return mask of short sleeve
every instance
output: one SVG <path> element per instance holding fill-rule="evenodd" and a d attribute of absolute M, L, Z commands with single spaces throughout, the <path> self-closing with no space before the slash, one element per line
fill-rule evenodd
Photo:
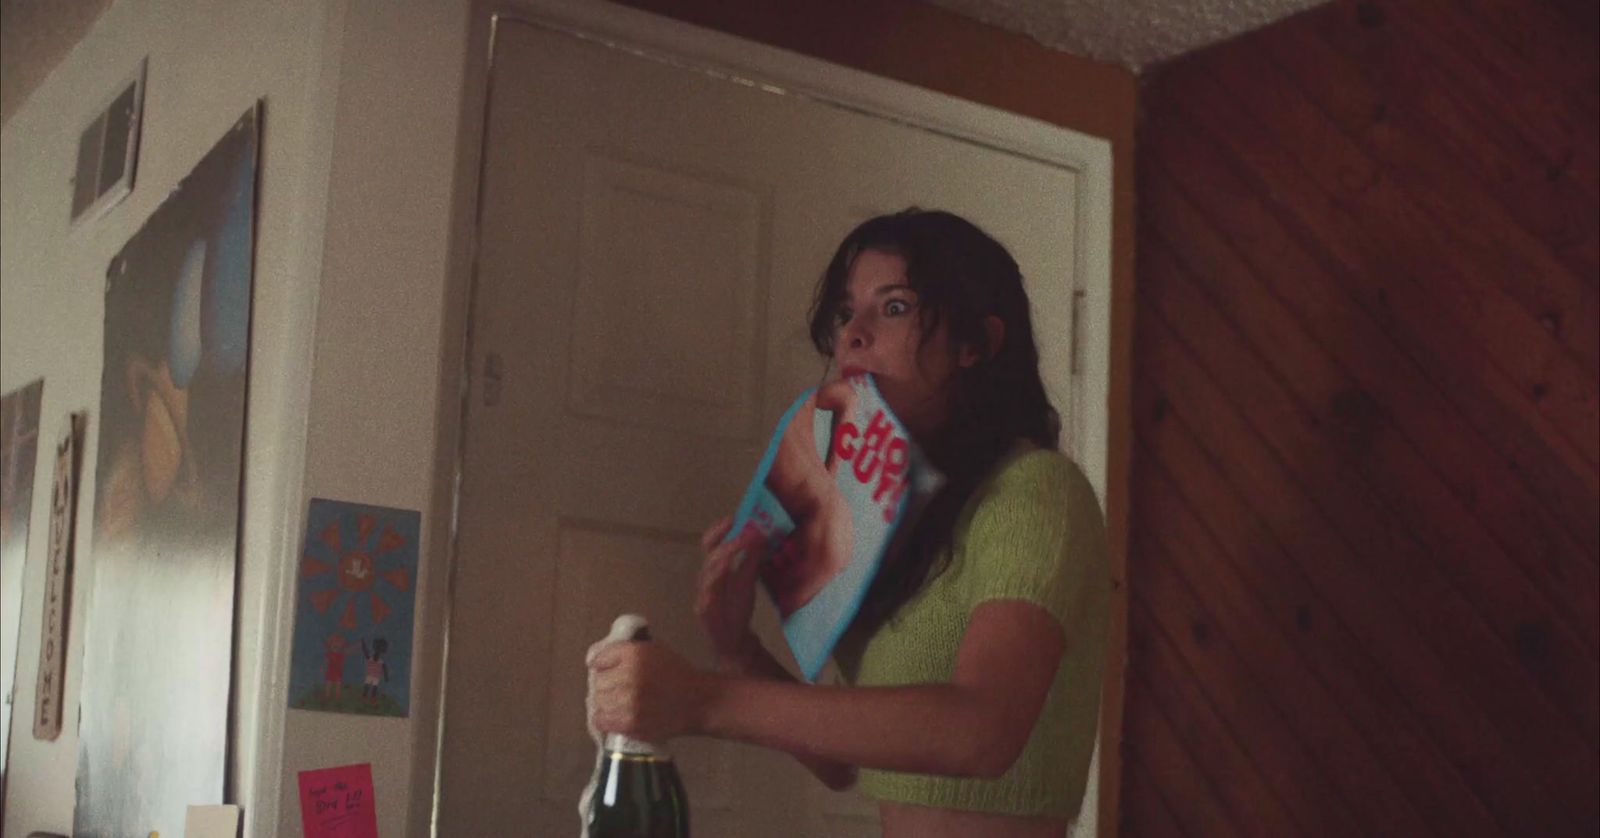
<path fill-rule="evenodd" d="M 1011 460 L 977 495 L 963 538 L 957 541 L 958 584 L 969 610 L 994 599 L 1014 599 L 1036 603 L 1056 618 L 1065 629 L 1074 629 L 1082 618 L 1088 591 L 1108 574 L 1104 521 L 1092 488 L 1077 466 L 1060 452 L 1034 449 Z"/>

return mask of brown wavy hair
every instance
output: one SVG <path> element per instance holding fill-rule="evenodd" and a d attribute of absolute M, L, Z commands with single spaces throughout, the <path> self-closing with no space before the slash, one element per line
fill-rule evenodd
<path fill-rule="evenodd" d="M 993 469 L 1023 439 L 1048 450 L 1058 448 L 1060 417 L 1049 402 L 1041 376 L 1029 304 L 1019 266 L 1002 245 L 971 222 L 949 212 L 912 208 L 863 221 L 843 239 L 817 285 L 809 316 L 810 336 L 819 353 L 832 359 L 839 310 L 846 301 L 849 272 L 859 253 L 870 250 L 896 254 L 905 261 L 907 282 L 917 294 L 923 344 L 932 339 L 941 323 L 947 325 L 951 348 L 987 346 L 986 317 L 997 316 L 1005 325 L 1002 344 L 970 367 L 958 369 L 953 385 L 951 420 L 935 439 L 917 440 L 947 480 L 901 536 L 868 591 L 852 630 L 872 631 L 887 621 L 944 567 L 961 513 Z"/>

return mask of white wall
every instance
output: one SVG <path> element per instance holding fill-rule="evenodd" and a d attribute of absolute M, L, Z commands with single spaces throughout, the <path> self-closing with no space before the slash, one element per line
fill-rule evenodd
<path fill-rule="evenodd" d="M 372 763 L 380 835 L 428 835 L 446 581 L 441 572 L 450 511 L 449 449 L 440 446 L 436 412 L 444 412 L 446 440 L 456 399 L 440 393 L 440 379 L 453 384 L 455 371 L 440 368 L 445 335 L 459 342 L 459 323 L 445 323 L 446 277 L 462 275 L 462 254 L 450 251 L 453 231 L 463 218 L 453 204 L 464 67 L 468 59 L 467 0 L 390 0 L 349 3 L 343 35 L 321 294 L 308 425 L 304 497 L 327 497 L 423 511 L 410 718 L 404 721 L 289 710 L 285 723 L 276 835 L 301 835 L 296 772 L 306 768 L 360 762 Z"/>
<path fill-rule="evenodd" d="M 437 553 L 450 510 L 432 502 L 450 480 L 436 465 L 436 412 L 443 411 L 448 436 L 452 402 L 439 402 L 441 329 L 452 220 L 452 189 L 458 170 L 456 143 L 467 40 L 468 2 L 123 0 L 114 6 L 3 130 L 3 257 L 0 261 L 4 391 L 46 377 L 42 425 L 48 436 L 73 409 L 91 412 L 79 531 L 92 533 L 105 267 L 112 256 L 251 102 L 264 99 L 239 610 L 232 800 L 245 805 L 246 835 L 299 835 L 298 770 L 371 761 L 382 835 L 426 834 L 445 600 Z M 372 719 L 286 710 L 286 678 L 292 626 L 296 561 L 305 505 L 314 496 L 423 510 L 424 533 L 411 719 Z M 71 832 L 84 620 L 93 558 L 88 537 L 81 540 L 70 633 L 65 731 L 56 743 L 34 742 L 25 727 L 14 740 L 4 833 Z M 105 218 L 76 233 L 67 231 L 68 182 L 78 133 L 90 114 L 145 55 L 150 56 L 144 130 L 135 192 Z M 32 712 L 50 468 L 39 469 L 21 619 L 17 714 L 25 724 Z M 460 323 L 443 332 L 459 343 Z"/>
<path fill-rule="evenodd" d="M 0 387 L 7 391 L 36 377 L 45 377 L 41 452 L 50 450 L 67 413 L 89 411 L 67 673 L 64 730 L 53 744 L 31 738 L 51 469 L 47 461 L 37 471 L 23 600 L 5 834 L 22 836 L 33 830 L 71 834 L 82 652 L 89 591 L 102 344 L 103 282 L 108 261 L 253 101 L 264 98 L 252 347 L 235 689 L 234 788 L 245 797 L 275 771 L 282 712 L 262 712 L 283 702 L 280 604 L 287 602 L 282 566 L 293 556 L 302 506 L 311 349 L 320 280 L 324 213 L 342 4 L 261 1 L 124 0 L 115 4 L 0 132 Z M 145 55 L 149 57 L 143 135 L 135 191 L 104 218 L 74 233 L 67 228 L 69 190 L 77 136 L 86 120 Z"/>

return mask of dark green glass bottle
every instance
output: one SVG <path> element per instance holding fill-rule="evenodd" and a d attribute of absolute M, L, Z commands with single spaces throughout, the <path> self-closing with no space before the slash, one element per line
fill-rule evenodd
<path fill-rule="evenodd" d="M 672 758 L 662 749 L 613 735 L 607 738 L 606 751 L 600 762 L 586 823 L 588 838 L 689 838 L 689 818 L 687 797 Z"/>

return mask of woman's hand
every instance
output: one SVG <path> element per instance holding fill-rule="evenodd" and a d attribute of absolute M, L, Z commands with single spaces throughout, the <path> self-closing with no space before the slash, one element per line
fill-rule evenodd
<path fill-rule="evenodd" d="M 719 681 L 716 675 L 695 669 L 680 655 L 656 641 L 612 643 L 595 654 L 589 664 L 591 672 L 590 725 L 604 733 L 617 733 L 646 742 L 662 744 L 679 735 L 701 732 L 704 728 L 704 714 L 714 695 Z"/>
<path fill-rule="evenodd" d="M 702 535 L 701 546 L 706 555 L 699 578 L 699 590 L 695 606 L 697 617 L 710 643 L 720 669 L 727 671 L 743 671 L 751 653 L 761 645 L 750 628 L 760 560 L 756 552 L 764 543 L 761 533 L 751 527 L 738 537 L 722 543 L 733 523 L 730 517 L 716 522 Z"/>

